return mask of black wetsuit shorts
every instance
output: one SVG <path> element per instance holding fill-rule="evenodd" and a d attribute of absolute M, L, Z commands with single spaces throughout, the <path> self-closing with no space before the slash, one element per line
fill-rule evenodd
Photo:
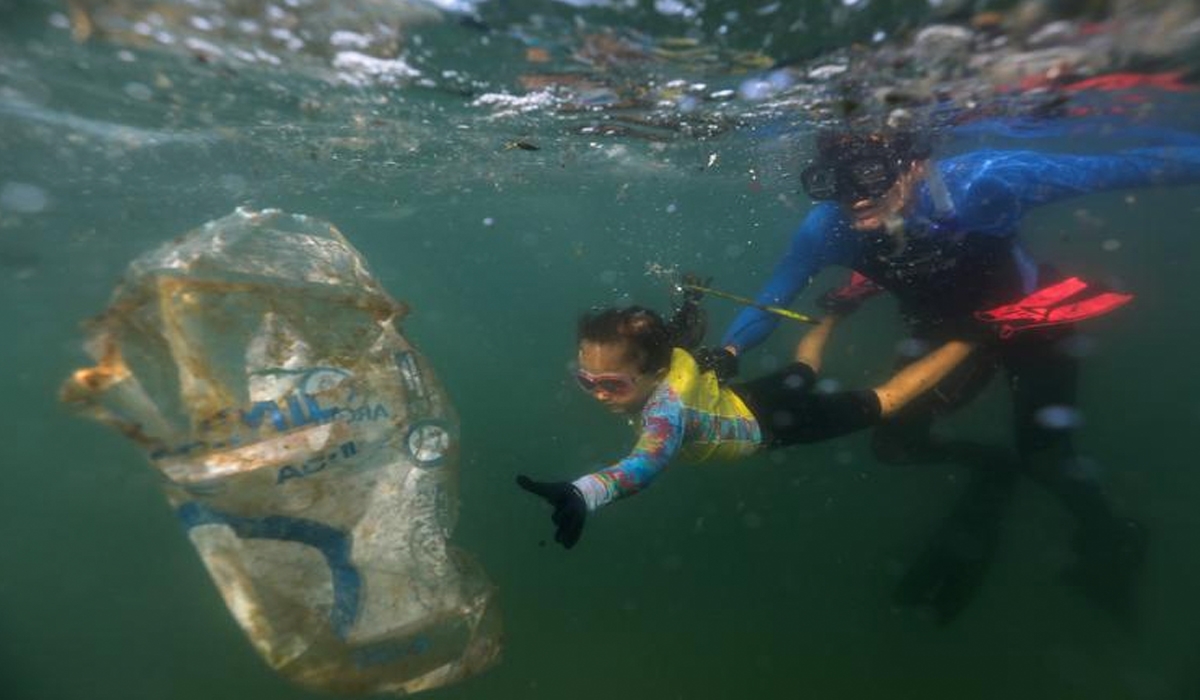
<path fill-rule="evenodd" d="M 812 443 L 845 435 L 878 424 L 881 419 L 880 403 L 874 391 L 867 390 L 832 392 L 821 392 L 816 389 L 816 374 L 808 365 L 797 362 L 757 379 L 731 385 L 731 389 L 742 399 L 757 420 L 763 433 L 764 444 L 769 448 L 801 443 Z"/>

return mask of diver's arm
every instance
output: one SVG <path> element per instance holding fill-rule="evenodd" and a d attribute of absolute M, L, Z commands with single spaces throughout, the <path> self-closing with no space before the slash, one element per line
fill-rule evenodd
<path fill-rule="evenodd" d="M 962 341 L 950 341 L 918 360 L 906 366 L 885 383 L 873 390 L 879 400 L 881 418 L 886 418 L 896 413 L 912 400 L 933 387 L 958 365 L 967 358 L 974 348 L 973 344 Z"/>
<path fill-rule="evenodd" d="M 771 277 L 754 300 L 758 303 L 769 306 L 787 306 L 806 288 L 812 277 L 824 264 L 824 251 L 837 214 L 836 205 L 823 204 L 813 208 L 793 235 L 787 252 L 777 265 Z M 744 307 L 725 333 L 721 345 L 735 354 L 739 354 L 761 343 L 772 333 L 779 323 L 779 317 L 755 307 Z"/>
<path fill-rule="evenodd" d="M 805 358 L 797 350 L 797 360 L 803 365 L 793 368 L 785 383 L 796 388 L 775 413 L 781 413 L 790 417 L 786 426 L 788 443 L 814 443 L 850 434 L 873 426 L 893 415 L 918 396 L 933 387 L 967 356 L 973 348 L 971 344 L 960 341 L 951 341 L 906 367 L 882 385 L 872 390 L 848 390 L 829 393 L 817 390 L 816 372 L 811 357 Z M 833 323 L 823 327 L 819 326 L 812 333 L 831 330 Z"/>
<path fill-rule="evenodd" d="M 806 365 L 812 369 L 814 373 L 820 373 L 823 352 L 834 327 L 838 321 L 839 317 L 831 315 L 823 318 L 819 324 L 809 330 L 801 339 L 797 345 L 794 357 L 795 361 Z"/>
<path fill-rule="evenodd" d="M 1050 154 L 1031 151 L 990 151 L 973 154 L 975 172 L 967 178 L 963 195 L 955 198 L 960 226 L 966 231 L 1012 235 L 1017 220 L 1030 208 L 1090 193 L 1127 188 L 1150 186 L 1168 186 L 1200 183 L 1200 147 L 1192 145 L 1132 149 L 1105 155 Z"/>
<path fill-rule="evenodd" d="M 1046 156 L 1037 168 L 1040 182 L 1025 184 L 1020 188 L 1021 196 L 1031 202 L 1039 204 L 1083 193 L 1135 187 L 1180 185 L 1200 182 L 1200 147 L 1192 146 L 1136 148 L 1108 155 L 1066 155 Z"/>
<path fill-rule="evenodd" d="M 629 455 L 614 465 L 576 479 L 573 484 L 582 496 L 590 513 L 612 501 L 632 495 L 649 486 L 658 475 L 665 470 L 682 445 L 684 432 L 682 404 L 665 391 L 655 393 L 642 413 L 642 432 L 634 448 Z"/>

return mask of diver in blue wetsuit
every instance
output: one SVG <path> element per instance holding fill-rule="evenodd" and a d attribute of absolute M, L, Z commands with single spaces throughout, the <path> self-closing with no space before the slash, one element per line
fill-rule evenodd
<path fill-rule="evenodd" d="M 1046 417 L 1070 412 L 1075 403 L 1077 360 L 1062 350 L 1073 329 L 1068 324 L 1032 330 L 1003 341 L 975 316 L 977 311 L 1014 302 L 1053 280 L 1047 268 L 1039 269 L 1017 241 L 1017 226 L 1028 209 L 1085 193 L 1129 187 L 1200 183 L 1200 149 L 1194 146 L 1143 148 L 1098 156 L 983 150 L 931 162 L 929 148 L 917 134 L 897 131 L 862 134 L 830 130 L 819 135 L 816 161 L 801 174 L 804 187 L 817 204 L 794 233 L 786 254 L 755 301 L 764 306 L 788 305 L 818 271 L 830 265 L 851 268 L 893 294 L 914 337 L 932 346 L 951 339 L 985 339 L 990 352 L 978 353 L 975 361 L 875 431 L 872 448 L 881 460 L 895 464 L 952 461 L 976 467 L 964 497 L 896 591 L 898 603 L 930 605 L 940 621 L 949 621 L 962 609 L 981 580 L 997 538 L 1000 515 L 1020 472 L 1051 489 L 1080 522 L 1075 544 L 1078 561 L 1068 575 L 1093 601 L 1119 612 L 1131 606 L 1133 576 L 1144 555 L 1144 533 L 1136 522 L 1115 517 L 1096 482 L 1074 454 L 1070 433 Z M 978 394 L 997 368 L 1006 371 L 1013 400 L 1016 449 L 940 439 L 931 431 L 936 414 L 958 407 Z M 727 331 L 721 348 L 699 353 L 704 364 L 728 371 L 736 366 L 736 357 L 763 341 L 778 325 L 778 318 L 757 308 L 745 307 Z"/>
<path fill-rule="evenodd" d="M 1017 240 L 1017 224 L 1029 208 L 1092 192 L 1130 187 L 1200 182 L 1200 147 L 1155 147 L 1099 156 L 1051 154 L 1028 151 L 978 151 L 932 163 L 921 140 L 907 133 L 862 135 L 822 134 L 817 161 L 801 175 L 806 190 L 818 203 L 793 235 L 787 252 L 755 301 L 765 305 L 787 304 L 804 290 L 812 276 L 826 266 L 841 266 L 858 271 L 896 296 L 907 319 L 926 332 L 942 337 L 962 320 L 970 320 L 974 311 L 1012 301 L 1039 286 L 1038 269 Z M 724 336 L 723 346 L 738 354 L 762 342 L 776 327 L 779 317 L 749 306 L 740 313 Z"/>

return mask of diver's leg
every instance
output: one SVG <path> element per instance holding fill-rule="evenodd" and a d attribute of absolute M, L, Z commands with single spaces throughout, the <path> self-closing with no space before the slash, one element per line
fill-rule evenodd
<path fill-rule="evenodd" d="M 968 605 L 980 588 L 998 545 L 1004 513 L 1014 491 L 1018 472 L 1015 468 L 1015 455 L 1005 448 L 967 441 L 938 439 L 932 432 L 934 414 L 928 405 L 910 407 L 877 429 L 873 442 L 875 453 L 881 460 L 893 464 L 957 463 L 967 467 L 967 484 L 948 515 L 938 523 L 924 548 L 894 589 L 893 600 L 900 606 L 927 606 L 940 624 L 950 623 Z"/>
<path fill-rule="evenodd" d="M 1145 555 L 1145 531 L 1137 521 L 1116 517 L 1103 491 L 1094 469 L 1075 453 L 1072 432 L 1079 422 L 1076 401 L 1078 361 L 1061 349 L 1074 330 L 1059 329 L 1016 337 L 1006 343 L 1003 358 L 1012 392 L 1016 441 L 1022 471 L 1049 490 L 1077 520 L 1078 529 L 1074 542 L 1078 561 L 1067 574 L 1068 581 L 1078 585 L 1084 594 L 1103 607 L 1118 613 L 1128 612 L 1132 607 L 1134 577 Z"/>
<path fill-rule="evenodd" d="M 897 587 L 895 598 L 899 604 L 929 606 L 942 624 L 951 621 L 969 603 L 983 579 L 998 542 L 1003 511 L 1011 496 L 1017 475 L 1014 454 L 1005 448 L 965 441 L 936 439 L 931 432 L 936 411 L 970 397 L 962 392 L 933 392 L 912 402 L 877 427 L 871 444 L 878 459 L 893 464 L 957 463 L 968 467 L 968 485 L 949 515 L 939 524 L 926 548 Z M 767 443 L 773 447 L 818 441 L 842 435 L 878 422 L 880 407 L 873 391 L 814 393 L 815 372 L 800 362 L 779 371 L 733 387 L 758 419 Z M 983 381 L 959 382 L 959 386 L 982 387 L 988 377 L 982 376 Z"/>
<path fill-rule="evenodd" d="M 996 368 L 996 359 L 993 352 L 976 352 L 957 364 L 946 377 L 931 389 L 913 399 L 885 420 L 875 431 L 872 441 L 872 449 L 877 459 L 884 463 L 901 465 L 912 464 L 959 463 L 965 466 L 983 466 L 1004 463 L 1009 455 L 1003 448 L 967 441 L 947 440 L 934 435 L 933 426 L 936 415 L 949 413 L 968 403 L 978 396 L 990 382 Z M 896 364 L 897 372 L 912 364 L 912 358 L 906 358 Z M 1002 458 L 998 452 L 1006 453 Z"/>

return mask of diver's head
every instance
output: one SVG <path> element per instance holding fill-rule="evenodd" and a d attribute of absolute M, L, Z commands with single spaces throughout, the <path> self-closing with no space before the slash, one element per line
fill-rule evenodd
<path fill-rule="evenodd" d="M 890 220 L 898 217 L 911 202 L 916 186 L 923 176 L 930 149 L 927 141 L 912 130 L 889 130 L 861 133 L 843 130 L 827 130 L 818 134 L 816 159 L 800 174 L 805 192 L 814 200 L 829 200 L 838 202 L 850 217 L 855 230 L 866 231 L 882 228 Z"/>
<path fill-rule="evenodd" d="M 575 379 L 583 389 L 615 413 L 635 413 L 642 408 L 669 368 L 672 349 L 669 332 L 663 319 L 653 311 L 639 306 L 608 308 L 583 314 L 578 323 L 578 367 L 575 372 Z"/>

